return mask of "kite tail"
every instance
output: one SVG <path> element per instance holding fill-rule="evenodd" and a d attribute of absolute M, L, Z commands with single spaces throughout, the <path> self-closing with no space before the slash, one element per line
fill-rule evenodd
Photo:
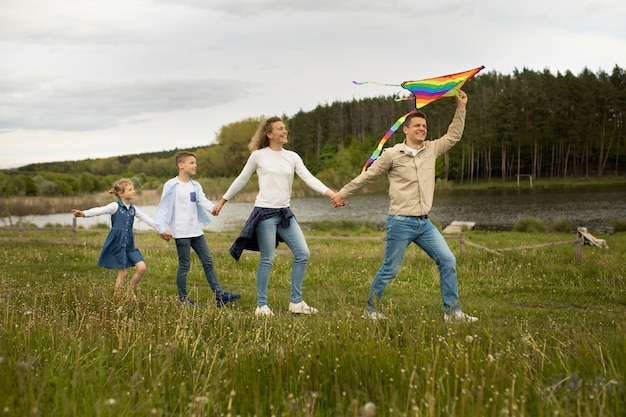
<path fill-rule="evenodd" d="M 375 85 L 386 86 L 399 87 L 402 85 L 398 84 L 392 84 L 382 83 L 370 81 L 360 82 L 356 81 L 352 81 L 353 84 L 358 85 L 372 84 Z"/>
<path fill-rule="evenodd" d="M 395 133 L 399 126 L 403 124 L 408 115 L 417 111 L 417 109 L 414 109 L 409 112 L 401 117 L 396 121 L 382 138 L 379 143 L 377 147 L 369 158 L 364 165 L 362 169 L 362 173 L 366 171 L 370 164 L 374 162 L 380 155 L 383 147 L 386 141 Z"/>

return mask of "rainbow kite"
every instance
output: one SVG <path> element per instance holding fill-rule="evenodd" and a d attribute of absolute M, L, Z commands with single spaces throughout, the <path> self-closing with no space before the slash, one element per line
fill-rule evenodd
<path fill-rule="evenodd" d="M 416 81 L 406 81 L 399 84 L 384 84 L 373 82 L 359 82 L 353 81 L 353 83 L 358 85 L 367 84 L 375 84 L 389 86 L 401 87 L 411 92 L 412 96 L 406 97 L 402 97 L 398 93 L 395 98 L 396 101 L 415 99 L 415 108 L 397 120 L 383 137 L 375 150 L 363 166 L 362 172 L 365 172 L 370 164 L 374 162 L 381 154 L 384 144 L 403 123 L 408 115 L 415 112 L 419 109 L 443 97 L 454 96 L 459 96 L 459 91 L 464 84 L 485 67 L 483 66 L 474 69 L 454 74 Z"/>

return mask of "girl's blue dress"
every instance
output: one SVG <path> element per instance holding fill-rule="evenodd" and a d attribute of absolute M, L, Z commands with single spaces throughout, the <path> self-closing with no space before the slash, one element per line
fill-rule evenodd
<path fill-rule="evenodd" d="M 97 264 L 102 267 L 119 269 L 132 267 L 144 259 L 139 250 L 135 247 L 134 240 L 133 227 L 135 215 L 135 207 L 131 204 L 128 208 L 123 204 L 121 200 L 118 200 L 118 209 L 115 213 L 111 215 L 111 229 L 104 244 Z"/>

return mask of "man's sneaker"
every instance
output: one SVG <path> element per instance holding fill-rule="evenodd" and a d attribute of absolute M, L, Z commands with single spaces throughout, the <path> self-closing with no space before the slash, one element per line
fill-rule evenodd
<path fill-rule="evenodd" d="M 478 321 L 478 318 L 467 314 L 461 311 L 456 311 L 458 312 L 450 313 L 444 313 L 444 321 L 447 323 L 455 322 L 459 322 L 472 323 Z"/>
<path fill-rule="evenodd" d="M 239 299 L 242 296 L 239 294 L 237 294 L 225 292 L 220 296 L 222 297 L 216 297 L 216 305 L 218 308 L 223 306 L 229 303 L 231 303 Z"/>
<path fill-rule="evenodd" d="M 290 302 L 289 305 L 288 311 L 293 314 L 301 314 L 308 315 L 317 314 L 319 309 L 309 306 L 306 302 L 302 301 L 298 303 L 294 303 Z"/>
<path fill-rule="evenodd" d="M 266 305 L 262 305 L 264 306 L 257 306 L 255 311 L 255 315 L 258 316 L 264 316 L 269 317 L 274 316 L 274 314 L 270 308 Z"/>
<path fill-rule="evenodd" d="M 365 318 L 368 318 L 372 320 L 384 320 L 388 318 L 381 312 L 375 311 L 371 311 L 366 309 L 364 315 Z"/>

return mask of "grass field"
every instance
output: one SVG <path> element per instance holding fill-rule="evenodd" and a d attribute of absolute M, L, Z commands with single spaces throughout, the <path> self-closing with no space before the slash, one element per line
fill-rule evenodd
<path fill-rule="evenodd" d="M 573 244 L 507 252 L 500 256 L 470 247 L 461 255 L 457 240 L 449 243 L 457 255 L 461 301 L 466 312 L 480 316 L 479 323 L 447 325 L 443 322 L 437 272 L 433 262 L 415 247 L 410 249 L 398 277 L 389 285 L 382 301 L 387 320 L 374 322 L 361 317 L 371 281 L 383 257 L 382 240 L 354 240 L 308 239 L 312 254 L 304 285 L 304 300 L 321 310 L 317 316 L 303 317 L 288 315 L 290 255 L 280 252 L 270 277 L 269 304 L 277 315 L 270 319 L 255 317 L 256 295 L 254 276 L 259 254 L 246 252 L 238 264 L 226 253 L 232 236 L 207 235 L 223 289 L 243 294 L 235 305 L 217 310 L 196 257 L 188 278 L 189 291 L 200 307 L 188 308 L 177 303 L 174 278 L 177 265 L 173 242 L 165 243 L 154 234 L 138 234 L 137 239 L 149 267 L 135 299 L 113 299 L 115 272 L 95 266 L 106 232 L 81 231 L 78 244 L 72 242 L 71 233 L 25 232 L 22 239 L 0 230 L 0 416 L 552 416 L 626 416 L 626 261 L 626 233 L 604 236 L 611 249 L 584 247 L 584 259 L 575 258 Z M 575 239 L 571 234 L 494 233 L 473 231 L 466 234 L 466 239 L 493 249 Z M 380 231 L 368 235 L 383 238 Z"/>

